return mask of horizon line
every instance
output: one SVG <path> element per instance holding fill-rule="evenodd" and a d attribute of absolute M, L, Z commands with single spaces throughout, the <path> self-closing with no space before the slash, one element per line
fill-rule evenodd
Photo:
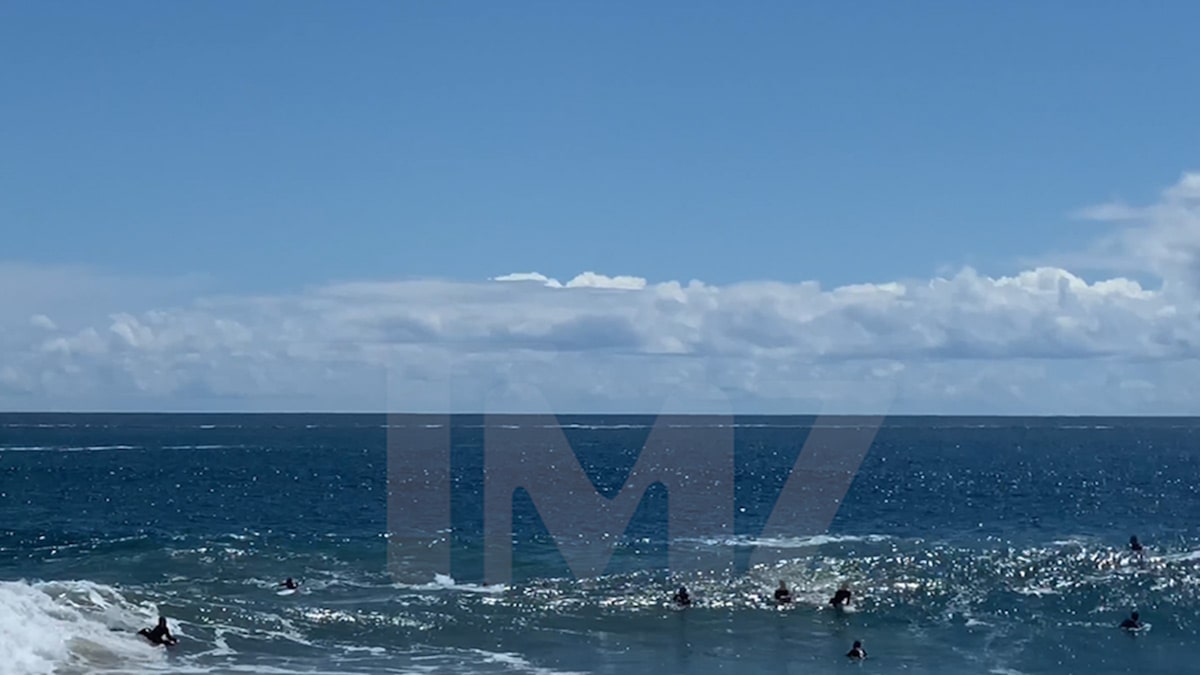
<path fill-rule="evenodd" d="M 1040 414 L 960 413 L 818 413 L 806 412 L 784 413 L 750 412 L 562 412 L 512 412 L 450 411 L 426 412 L 404 411 L 285 411 L 131 411 L 79 410 L 58 411 L 50 410 L 28 411 L 0 410 L 1 416 L 22 415 L 178 415 L 196 416 L 203 415 L 278 416 L 386 416 L 429 417 L 463 416 L 482 417 L 493 416 L 516 417 L 574 416 L 597 417 L 603 416 L 618 417 L 776 417 L 853 418 L 875 417 L 890 418 L 951 418 L 1032 419 L 1087 419 L 1200 419 L 1200 414 L 1104 414 L 1044 413 Z"/>

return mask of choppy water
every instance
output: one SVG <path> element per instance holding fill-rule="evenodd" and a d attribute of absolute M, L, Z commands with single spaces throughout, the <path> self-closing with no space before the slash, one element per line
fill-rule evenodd
<path fill-rule="evenodd" d="M 481 459 L 487 425 L 521 428 L 522 419 L 455 417 L 451 426 L 455 526 L 453 568 L 419 583 L 398 583 L 388 573 L 387 424 L 425 427 L 445 420 L 372 416 L 0 415 L 0 672 L 545 673 L 729 672 L 834 673 L 853 666 L 880 673 L 1060 673 L 1189 672 L 1200 654 L 1199 420 L 1161 420 L 896 418 L 885 420 L 828 532 L 764 537 L 763 527 L 809 430 L 810 418 L 739 418 L 735 429 L 736 481 L 734 531 L 694 539 L 692 547 L 736 551 L 738 567 L 733 577 L 711 573 L 674 579 L 667 568 L 666 492 L 651 487 L 605 575 L 576 580 L 525 497 L 517 496 L 513 578 L 508 585 L 483 585 Z M 620 487 L 655 419 L 611 416 L 560 419 L 582 464 L 601 491 Z M 162 612 L 183 642 L 168 652 L 149 647 L 132 634 Z M 856 612 L 842 615 L 824 608 L 829 595 L 845 581 L 861 600 Z M 799 601 L 784 612 L 765 601 L 779 580 L 786 580 Z M 1152 627 L 1134 638 L 1115 627 L 1134 608 Z M 683 580 L 697 603 L 685 612 L 669 607 L 670 591 Z M 1135 532 L 1151 548 L 1145 562 L 1130 558 L 1124 544 Z M 854 640 L 863 640 L 871 659 L 855 666 L 843 656 Z M 287 575 L 303 582 L 300 594 L 279 597 L 274 586 Z M 779 563 L 749 567 L 753 547 L 775 553 Z"/>

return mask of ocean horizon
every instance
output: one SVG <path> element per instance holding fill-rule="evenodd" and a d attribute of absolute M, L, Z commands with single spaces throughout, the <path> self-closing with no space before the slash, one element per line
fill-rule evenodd
<path fill-rule="evenodd" d="M 92 410 L 69 411 L 39 410 L 27 411 L 7 410 L 0 412 L 0 417 L 104 416 L 125 417 L 201 417 L 205 416 L 254 418 L 268 416 L 291 417 L 332 417 L 336 418 L 357 417 L 478 417 L 491 416 L 526 417 L 561 416 L 598 418 L 611 417 L 654 417 L 711 418 L 721 417 L 799 419 L 832 418 L 875 418 L 913 420 L 1038 420 L 1081 419 L 1118 421 L 1131 420 L 1200 420 L 1200 415 L 1164 415 L 1142 414 L 1116 415 L 1081 414 L 975 414 L 856 412 L 806 412 L 784 413 L 754 412 L 665 412 L 643 411 L 607 412 L 545 412 L 537 411 L 493 412 L 474 410 L 433 412 L 423 411 L 254 411 L 247 412 L 224 410 L 220 411 Z M 7 423 L 22 424 L 26 422 L 19 420 Z"/>

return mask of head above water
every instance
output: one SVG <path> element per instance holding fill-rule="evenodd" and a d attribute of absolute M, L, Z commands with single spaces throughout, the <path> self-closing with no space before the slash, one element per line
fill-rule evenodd
<path fill-rule="evenodd" d="M 1135 611 L 1131 613 L 1131 618 L 1135 621 L 1139 619 L 1139 613 Z"/>
<path fill-rule="evenodd" d="M 158 625 L 161 626 L 165 626 L 167 621 L 165 617 L 160 616 L 158 619 Z"/>
<path fill-rule="evenodd" d="M 852 647 L 856 649 L 861 648 L 862 645 L 861 641 L 855 640 Z"/>

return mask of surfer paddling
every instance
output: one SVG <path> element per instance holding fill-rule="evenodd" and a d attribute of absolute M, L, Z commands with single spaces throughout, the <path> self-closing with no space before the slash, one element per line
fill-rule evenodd
<path fill-rule="evenodd" d="M 1144 627 L 1140 620 L 1139 613 L 1135 611 L 1131 613 L 1130 617 L 1126 619 L 1120 624 L 1120 628 L 1127 630 L 1139 630 Z"/>
<path fill-rule="evenodd" d="M 678 590 L 673 597 L 673 600 L 677 606 L 684 607 L 690 606 L 692 602 L 686 587 L 680 586 Z"/>
<path fill-rule="evenodd" d="M 853 660 L 862 660 L 868 657 L 865 649 L 863 649 L 861 641 L 854 641 L 852 648 L 846 655 L 849 658 Z"/>
<path fill-rule="evenodd" d="M 842 609 L 849 606 L 852 600 L 852 593 L 849 589 L 847 584 L 843 584 L 836 592 L 834 596 L 829 600 L 829 604 L 836 609 Z"/>
<path fill-rule="evenodd" d="M 779 586 L 774 593 L 774 598 L 777 605 L 783 605 L 791 603 L 792 599 L 791 594 L 784 581 L 780 579 Z"/>

